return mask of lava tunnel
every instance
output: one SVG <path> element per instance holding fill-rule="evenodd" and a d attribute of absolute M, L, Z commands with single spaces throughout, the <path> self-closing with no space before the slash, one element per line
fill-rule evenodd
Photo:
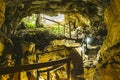
<path fill-rule="evenodd" d="M 120 75 L 119 77 L 120 71 L 120 29 L 119 25 L 120 17 L 120 0 L 62 0 L 6 0 L 0 0 L 0 80 L 120 80 Z"/>

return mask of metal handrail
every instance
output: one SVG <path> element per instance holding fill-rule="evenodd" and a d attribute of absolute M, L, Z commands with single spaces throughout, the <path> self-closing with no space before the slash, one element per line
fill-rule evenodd
<path fill-rule="evenodd" d="M 71 58 L 69 57 L 65 57 L 67 58 L 59 59 L 61 60 L 52 61 L 41 63 L 31 64 L 21 65 L 17 66 L 5 67 L 0 67 L 0 75 L 9 74 L 13 73 L 26 71 L 29 70 L 37 69 L 47 67 L 56 65 L 60 64 L 67 63 L 67 70 L 68 80 L 70 79 L 70 62 Z M 49 73 L 49 71 L 47 72 Z M 49 76 L 49 74 L 47 75 Z M 38 80 L 38 78 L 36 79 Z M 49 78 L 47 79 L 49 80 Z"/>

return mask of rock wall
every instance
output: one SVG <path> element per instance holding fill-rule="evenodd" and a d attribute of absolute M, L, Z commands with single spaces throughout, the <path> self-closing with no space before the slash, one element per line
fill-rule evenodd
<path fill-rule="evenodd" d="M 101 51 L 104 51 L 110 48 L 110 47 L 114 47 L 113 46 L 118 44 L 119 42 L 120 44 L 120 28 L 119 24 L 120 26 L 119 20 L 120 22 L 120 13 L 119 15 L 120 11 L 120 7 L 119 9 L 120 5 L 120 0 L 114 1 L 116 0 L 114 0 L 110 3 L 112 4 L 108 7 L 107 6 L 107 10 L 106 8 L 104 15 L 105 13 L 105 22 L 107 25 L 108 34 L 107 35 L 106 40 L 105 40 L 103 45 Z"/>
<path fill-rule="evenodd" d="M 90 26 L 90 19 L 89 21 L 88 17 L 85 17 L 78 13 L 74 14 L 75 13 L 68 13 L 70 14 L 66 14 L 65 17 L 65 23 L 66 23 L 70 22 L 68 21 L 75 22 L 75 26 L 77 27 L 79 26 L 83 26 L 85 24 L 88 26 Z M 76 26 L 76 25 L 77 25 L 78 26 Z"/>
<path fill-rule="evenodd" d="M 102 12 L 100 8 L 98 9 L 99 5 L 98 7 L 96 0 L 65 0 L 67 1 L 63 0 L 44 0 L 46 1 L 42 0 L 15 0 L 11 1 L 9 0 L 5 0 L 6 8 L 6 12 L 5 16 L 6 16 L 5 24 L 2 26 L 6 26 L 10 28 L 7 29 L 12 29 L 18 27 L 19 23 L 20 22 L 22 18 L 29 16 L 33 15 L 31 14 L 33 13 L 40 14 L 38 13 L 46 14 L 51 16 L 55 16 L 59 13 L 68 15 L 69 13 L 76 14 L 76 13 L 80 15 L 77 15 L 78 19 L 79 18 L 78 16 L 84 15 L 86 17 L 90 18 L 90 20 L 94 22 L 95 21 L 97 20 L 95 19 L 100 19 L 100 17 L 102 17 L 101 11 Z"/>
<path fill-rule="evenodd" d="M 89 76 L 84 75 L 87 80 L 120 80 L 119 73 L 120 75 L 120 26 L 119 28 L 120 22 L 119 24 L 120 18 L 120 0 L 111 0 L 111 4 L 105 10 L 104 16 L 105 22 L 107 25 L 107 27 L 108 33 L 104 42 L 101 49 L 100 48 L 99 55 L 99 61 L 97 65 L 97 71 L 94 71 L 95 68 L 86 69 L 85 73 L 85 75 L 88 71 L 88 73 Z M 78 4 L 77 4 L 77 0 L 75 1 L 70 1 L 68 0 L 68 3 L 67 1 L 59 0 L 56 2 L 54 0 L 46 1 L 43 3 L 40 1 L 36 0 L 32 2 L 33 1 L 25 0 L 13 0 L 12 2 L 9 0 L 5 0 L 6 2 L 7 9 L 6 14 L 6 20 L 5 22 L 7 26 L 13 27 L 13 28 L 17 26 L 18 23 L 22 18 L 32 14 L 33 13 L 43 13 L 47 11 L 46 15 L 47 14 L 51 14 L 55 12 L 58 13 L 63 13 L 63 14 L 71 12 L 76 12 L 80 13 L 82 12 L 88 15 L 89 13 L 89 16 L 93 17 L 93 15 L 97 14 L 96 9 L 95 7 L 94 9 L 95 4 L 93 7 L 93 8 L 89 6 L 84 6 L 89 3 L 81 2 L 78 0 Z M 4 0 L 0 0 L 0 27 L 4 22 L 5 18 L 4 13 L 5 15 L 5 3 L 2 1 Z M 77 7 L 76 8 L 72 5 L 75 5 L 76 3 L 77 5 Z M 89 75 L 92 71 L 93 72 L 92 75 Z M 109 0 L 105 0 L 103 1 L 107 1 Z M 85 8 L 80 8 L 83 7 Z M 90 13 L 93 12 L 95 13 Z M 88 77 L 90 78 L 87 78 Z"/>
<path fill-rule="evenodd" d="M 108 7 L 106 9 L 104 15 L 105 13 L 105 21 L 107 25 L 108 35 L 107 33 L 106 40 L 104 42 L 100 51 L 100 54 L 103 60 L 104 58 L 106 61 L 107 63 L 107 61 L 111 62 L 109 59 L 107 60 L 108 57 L 111 58 L 116 55 L 119 55 L 120 53 L 120 22 L 119 24 L 120 18 L 120 13 L 119 15 L 120 11 L 120 8 L 119 10 L 120 4 L 120 0 L 114 1 L 116 0 L 112 0 L 111 5 Z"/>
<path fill-rule="evenodd" d="M 5 4 L 3 0 L 0 0 L 0 28 L 4 22 L 5 18 L 4 13 L 5 15 Z"/>
<path fill-rule="evenodd" d="M 119 77 L 120 71 L 120 22 L 119 24 L 120 18 L 120 7 L 119 9 L 120 5 L 120 0 L 111 0 L 110 6 L 108 6 L 105 10 L 104 14 L 105 20 L 106 25 L 107 23 L 107 29 L 108 33 L 104 42 L 99 52 L 99 61 L 97 65 L 95 66 L 97 66 L 97 70 L 95 74 L 94 73 L 94 77 L 93 80 L 120 80 L 120 75 Z"/>

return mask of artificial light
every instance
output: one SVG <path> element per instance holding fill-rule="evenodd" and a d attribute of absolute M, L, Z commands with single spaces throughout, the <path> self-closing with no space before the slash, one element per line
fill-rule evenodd
<path fill-rule="evenodd" d="M 88 37 L 85 39 L 86 43 L 90 43 L 91 42 L 91 38 L 89 37 Z"/>

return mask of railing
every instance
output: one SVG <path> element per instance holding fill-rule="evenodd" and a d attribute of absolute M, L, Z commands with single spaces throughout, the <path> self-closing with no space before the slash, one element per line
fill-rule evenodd
<path fill-rule="evenodd" d="M 67 72 L 68 80 L 70 79 L 70 58 L 69 57 L 65 58 L 64 58 L 60 60 L 53 61 L 49 61 L 50 63 L 47 62 L 47 64 L 51 64 L 45 67 L 54 66 L 50 68 L 48 68 L 45 70 L 41 70 L 37 69 L 37 74 L 44 72 L 47 72 L 47 80 L 50 80 L 50 71 L 54 71 L 60 69 L 62 66 L 63 68 L 63 66 L 66 62 L 67 66 L 66 64 L 67 70 Z M 61 49 L 59 49 L 50 51 L 46 51 L 39 53 L 37 53 L 36 58 L 37 63 L 39 63 L 39 56 L 44 53 L 47 53 L 61 51 L 66 49 L 63 48 Z M 39 76 L 37 76 L 37 80 L 38 80 Z"/>
<path fill-rule="evenodd" d="M 47 65 L 43 67 L 47 67 L 52 66 L 51 68 L 47 68 L 46 70 L 38 70 L 37 72 L 38 74 L 42 72 L 47 72 L 47 80 L 50 80 L 50 71 L 55 70 L 57 70 L 61 68 L 61 66 L 62 68 L 64 64 L 68 64 L 66 65 L 67 69 L 67 74 L 68 80 L 70 80 L 70 58 L 68 57 L 66 58 L 64 58 L 60 60 L 48 62 L 46 63 Z M 38 75 L 37 80 L 38 80 L 39 76 Z M 45 63 L 44 62 L 44 64 L 45 64 Z"/>
<path fill-rule="evenodd" d="M 39 75 L 38 74 L 42 72 L 47 72 L 47 80 L 50 80 L 50 72 L 51 70 L 55 70 L 61 68 L 61 66 L 65 65 L 63 64 L 68 64 L 66 65 L 67 69 L 67 74 L 68 80 L 70 80 L 70 62 L 71 58 L 69 57 L 65 57 L 67 58 L 59 59 L 61 60 L 52 61 L 41 63 L 31 64 L 23 65 L 8 67 L 0 67 L 0 75 L 9 74 L 19 72 L 23 72 L 24 71 L 37 69 L 37 80 L 39 80 Z M 42 71 L 38 69 L 42 68 L 46 68 L 45 67 L 49 67 L 51 68 L 47 68 L 48 69 Z M 19 79 L 17 80 L 20 80 L 20 74 L 18 77 Z"/>
<path fill-rule="evenodd" d="M 49 19 L 44 17 L 41 17 L 44 19 L 58 24 L 58 36 L 59 34 L 59 25 L 63 26 L 64 27 L 63 30 L 64 28 L 63 33 L 65 38 L 66 37 L 65 32 L 66 34 L 65 28 L 68 27 L 69 31 L 69 38 L 72 39 L 72 35 L 71 30 L 72 32 L 72 26 L 75 30 L 76 27 L 77 29 L 76 22 L 73 22 L 69 21 L 69 23 L 67 25 L 63 24 L 61 24 L 61 23 L 54 20 Z M 79 31 L 81 30 L 76 29 L 77 31 L 76 35 L 77 33 L 75 41 L 76 40 L 80 39 L 79 38 L 78 34 L 79 36 Z"/>

